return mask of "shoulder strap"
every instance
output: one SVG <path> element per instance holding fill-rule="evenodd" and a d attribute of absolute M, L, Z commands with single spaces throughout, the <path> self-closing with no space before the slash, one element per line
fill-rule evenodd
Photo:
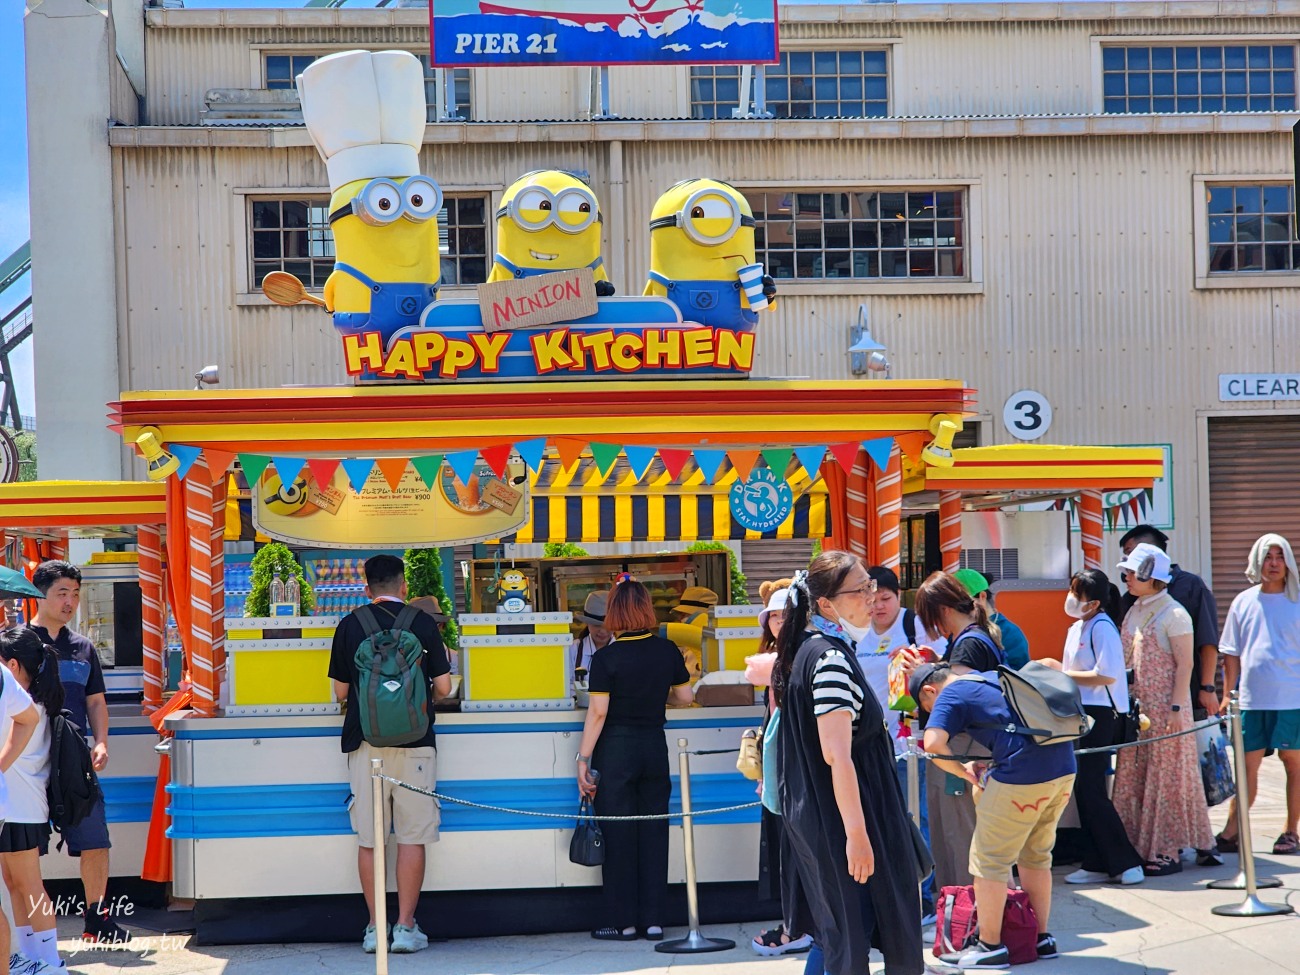
<path fill-rule="evenodd" d="M 369 288 L 377 288 L 378 282 L 368 276 L 353 266 L 340 262 L 336 262 L 334 269 L 350 276 L 357 280 Z"/>
<path fill-rule="evenodd" d="M 497 252 L 493 258 L 494 262 L 500 265 L 505 269 L 510 272 L 513 277 L 517 279 L 523 276 L 521 268 Z"/>
<path fill-rule="evenodd" d="M 910 645 L 915 645 L 917 636 L 916 615 L 913 610 L 904 608 L 903 627 L 905 635 Z"/>
<path fill-rule="evenodd" d="M 371 606 L 369 605 L 364 605 L 357 608 L 355 615 L 362 627 L 365 637 L 372 638 L 381 631 Z"/>
<path fill-rule="evenodd" d="M 647 275 L 649 279 L 667 288 L 672 284 L 671 280 L 661 273 L 653 270 L 650 270 Z"/>
<path fill-rule="evenodd" d="M 412 627 L 417 615 L 421 611 L 407 603 L 397 615 L 390 629 L 413 633 Z"/>
<path fill-rule="evenodd" d="M 1095 628 L 1103 619 L 1110 623 L 1111 627 L 1115 629 L 1118 636 L 1118 628 L 1104 610 L 1099 612 L 1088 629 L 1089 648 L 1094 658 L 1094 671 L 1099 665 L 1099 658 L 1095 648 L 1095 644 L 1093 635 Z M 1112 711 L 1119 713 L 1109 685 L 1102 685 L 1107 697 Z"/>

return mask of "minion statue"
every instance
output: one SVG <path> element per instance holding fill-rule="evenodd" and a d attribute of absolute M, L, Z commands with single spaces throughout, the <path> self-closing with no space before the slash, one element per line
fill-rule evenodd
<path fill-rule="evenodd" d="M 496 214 L 498 247 L 487 281 L 496 282 L 585 267 L 593 270 L 598 297 L 612 296 L 616 290 L 608 278 L 601 254 L 601 213 L 597 199 L 586 183 L 572 174 L 557 170 L 541 170 L 526 174 L 506 189 Z"/>
<path fill-rule="evenodd" d="M 651 242 L 649 279 L 643 294 L 667 297 L 677 305 L 685 319 L 713 327 L 743 330 L 753 329 L 758 311 L 774 306 L 775 284 L 755 258 L 755 219 L 747 199 L 727 183 L 710 179 L 688 179 L 675 184 L 655 202 L 650 219 Z"/>
<path fill-rule="evenodd" d="M 424 309 L 435 300 L 440 274 L 437 216 L 443 205 L 443 192 L 432 178 L 420 174 L 419 153 L 423 140 L 427 113 L 422 65 L 414 55 L 401 51 L 347 51 L 317 59 L 296 78 L 304 119 L 310 136 L 326 163 L 331 190 L 328 219 L 335 242 L 337 260 L 324 288 L 324 302 L 340 332 L 378 330 L 386 340 L 399 328 L 417 325 Z"/>

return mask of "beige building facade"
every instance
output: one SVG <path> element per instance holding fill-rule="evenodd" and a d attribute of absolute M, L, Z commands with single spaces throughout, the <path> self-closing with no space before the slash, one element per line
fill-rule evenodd
<path fill-rule="evenodd" d="M 606 267 L 622 294 L 645 287 L 650 206 L 664 189 L 688 175 L 724 178 L 748 194 L 758 219 L 760 254 L 780 287 L 778 309 L 761 323 L 755 376 L 849 377 L 851 330 L 864 311 L 898 378 L 958 377 L 980 391 L 979 443 L 1009 442 L 1016 422 L 1045 443 L 1168 444 L 1172 465 L 1151 517 L 1172 529 L 1174 559 L 1214 577 L 1221 595 L 1237 591 L 1247 536 L 1290 527 L 1299 537 L 1300 413 L 1300 245 L 1295 239 L 1291 183 L 1300 1 L 1172 0 L 1168 2 L 792 5 L 781 8 L 782 64 L 766 69 L 769 118 L 732 118 L 740 100 L 736 68 L 612 68 L 609 119 L 591 119 L 588 68 L 510 68 L 428 72 L 431 112 L 421 162 L 447 193 L 443 296 L 455 296 L 483 277 L 493 252 L 493 214 L 504 188 L 529 169 L 560 168 L 586 173 L 604 209 Z M 55 53 L 78 77 L 77 99 L 63 85 L 29 85 L 41 476 L 118 476 L 132 465 L 98 421 L 118 389 L 183 388 L 202 365 L 219 364 L 224 386 L 343 383 L 339 344 L 327 314 L 311 306 L 274 307 L 257 289 L 267 270 L 289 270 L 318 289 L 332 261 L 325 170 L 298 116 L 290 79 L 313 58 L 336 50 L 398 48 L 428 56 L 425 9 L 142 10 L 138 0 L 116 0 L 105 14 L 79 0 L 45 0 L 27 13 L 28 58 Z M 54 366 L 81 347 L 102 350 L 94 373 Z M 1038 393 L 1044 405 L 1003 409 L 1023 389 Z M 448 100 L 465 119 L 439 122 Z"/>

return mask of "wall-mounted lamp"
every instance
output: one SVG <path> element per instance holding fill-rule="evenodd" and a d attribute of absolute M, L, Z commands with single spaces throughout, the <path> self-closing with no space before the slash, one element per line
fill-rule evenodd
<path fill-rule="evenodd" d="M 161 446 L 158 428 L 147 428 L 138 435 L 135 442 L 147 462 L 147 478 L 153 481 L 164 481 L 179 469 L 179 460 Z"/>
<path fill-rule="evenodd" d="M 885 346 L 874 340 L 870 331 L 867 308 L 864 304 L 859 306 L 857 322 L 850 329 L 850 345 L 848 349 L 850 356 L 851 370 L 854 375 L 863 375 L 868 372 L 883 374 L 886 379 L 890 378 L 891 364 L 887 358 Z"/>
<path fill-rule="evenodd" d="M 930 424 L 930 429 L 935 439 L 921 451 L 921 458 L 924 463 L 939 468 L 950 468 L 954 465 L 953 448 L 954 439 L 962 428 L 962 419 L 949 415 L 941 415 L 933 418 Z"/>
<path fill-rule="evenodd" d="M 220 383 L 219 368 L 217 365 L 209 365 L 204 367 L 193 375 L 196 382 L 195 390 L 201 390 L 204 385 L 214 385 Z"/>

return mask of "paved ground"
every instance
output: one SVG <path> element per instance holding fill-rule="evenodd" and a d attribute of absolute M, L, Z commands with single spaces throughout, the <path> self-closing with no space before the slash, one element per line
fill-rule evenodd
<path fill-rule="evenodd" d="M 1187 868 L 1183 874 L 1130 888 L 1057 886 L 1053 926 L 1064 955 L 1057 961 L 1039 963 L 1045 975 L 1195 975 L 1216 972 L 1281 975 L 1300 972 L 1300 917 L 1236 919 L 1213 916 L 1210 907 L 1239 902 L 1243 894 L 1205 889 L 1206 881 L 1236 875 L 1236 856 L 1228 856 L 1224 868 Z M 759 959 L 746 947 L 755 927 L 713 926 L 705 933 L 738 941 L 736 950 L 696 956 L 656 954 L 646 942 L 610 945 L 572 934 L 443 943 L 417 955 L 390 957 L 392 975 L 433 971 L 443 975 L 660 975 L 686 971 L 706 975 L 802 975 L 803 958 Z M 61 924 L 64 954 L 72 971 L 89 975 L 128 973 L 151 975 L 289 975 L 310 971 L 330 975 L 367 975 L 374 972 L 373 958 L 361 954 L 357 945 L 282 945 L 190 949 L 185 937 L 153 938 L 144 951 L 77 951 L 75 921 Z M 1267 853 L 1280 830 L 1284 793 L 1280 764 L 1267 761 L 1253 823 L 1261 875 L 1281 878 L 1284 888 L 1260 893 L 1264 901 L 1291 901 L 1300 911 L 1300 857 L 1274 857 Z M 1212 811 L 1216 830 L 1223 824 L 1224 807 Z"/>

